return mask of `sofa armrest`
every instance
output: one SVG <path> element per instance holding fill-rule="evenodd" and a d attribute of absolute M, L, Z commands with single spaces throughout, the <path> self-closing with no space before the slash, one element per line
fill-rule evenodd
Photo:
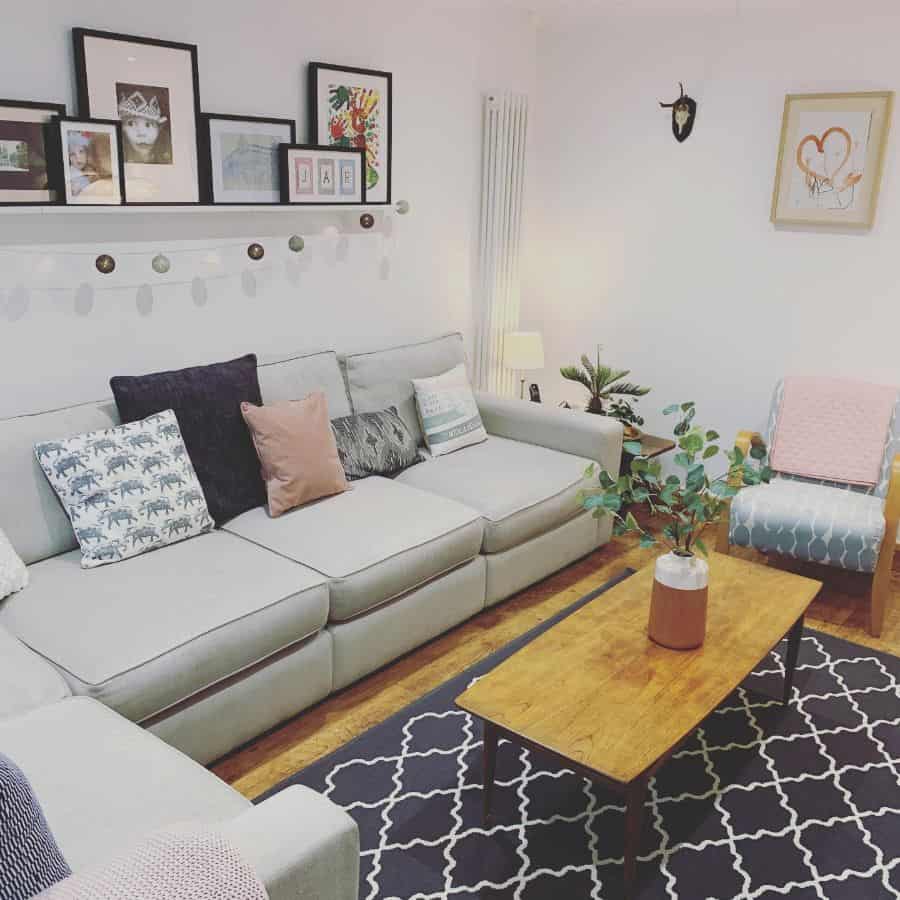
<path fill-rule="evenodd" d="M 578 410 L 548 407 L 537 403 L 478 392 L 475 396 L 486 429 L 491 434 L 541 446 L 582 457 L 596 462 L 609 472 L 618 475 L 622 452 L 623 428 L 618 421 L 606 416 L 591 414 Z"/>
<path fill-rule="evenodd" d="M 70 691 L 64 679 L 52 665 L 25 645 L 0 624 L 0 719 L 23 713 L 38 707 L 47 705 L 70 696 Z"/>
<path fill-rule="evenodd" d="M 291 786 L 229 821 L 220 824 L 219 829 L 243 854 L 265 885 L 271 900 L 357 900 L 359 875 L 359 837 L 356 822 L 338 807 L 317 792 L 302 786 Z"/>

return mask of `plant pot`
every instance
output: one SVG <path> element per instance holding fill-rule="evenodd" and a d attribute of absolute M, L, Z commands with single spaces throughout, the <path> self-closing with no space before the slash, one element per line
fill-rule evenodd
<path fill-rule="evenodd" d="M 670 649 L 685 650 L 699 647 L 705 639 L 708 596 L 708 579 L 709 569 L 706 561 L 693 555 L 679 555 L 672 552 L 657 558 L 651 601 L 648 634 L 653 641 Z"/>

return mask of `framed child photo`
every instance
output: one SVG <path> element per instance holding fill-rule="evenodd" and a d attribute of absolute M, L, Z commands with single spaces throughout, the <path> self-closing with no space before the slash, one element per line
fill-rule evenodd
<path fill-rule="evenodd" d="M 346 149 L 330 146 L 294 144 L 281 144 L 280 149 L 280 181 L 282 202 L 293 204 L 318 205 L 358 204 L 367 203 L 367 192 L 365 180 L 365 150 Z"/>
<path fill-rule="evenodd" d="M 69 205 L 120 205 L 125 203 L 125 181 L 122 130 L 119 120 L 85 119 L 74 117 L 58 117 L 50 127 L 54 130 L 53 143 L 58 150 L 54 178 L 62 202 Z"/>
<path fill-rule="evenodd" d="M 392 74 L 388 72 L 319 63 L 309 63 L 309 103 L 312 137 L 319 145 L 333 145 L 340 148 L 364 150 L 366 155 L 366 185 L 367 203 L 389 204 L 391 199 L 392 133 Z"/>
<path fill-rule="evenodd" d="M 275 204 L 280 202 L 279 149 L 280 144 L 294 144 L 296 140 L 295 121 L 286 119 L 204 113 L 201 116 L 201 162 L 203 197 L 204 202 L 219 204 Z"/>
<path fill-rule="evenodd" d="M 119 119 L 122 125 L 125 179 L 129 204 L 191 204 L 200 202 L 199 173 L 199 120 L 200 112 L 197 46 L 100 31 L 75 28 L 73 34 L 77 78 L 79 113 L 86 118 Z"/>
<path fill-rule="evenodd" d="M 51 156 L 47 146 L 47 127 L 57 116 L 66 116 L 65 104 L 46 103 L 30 101 L 0 100 L 0 205 L 37 204 L 56 203 L 58 198 L 52 182 Z"/>
<path fill-rule="evenodd" d="M 894 92 L 865 92 L 786 95 L 770 219 L 776 224 L 869 228 L 874 224 L 893 105 Z"/>

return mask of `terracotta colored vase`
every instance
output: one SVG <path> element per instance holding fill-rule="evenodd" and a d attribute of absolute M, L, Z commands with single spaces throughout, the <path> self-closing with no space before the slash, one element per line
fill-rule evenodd
<path fill-rule="evenodd" d="M 648 634 L 653 641 L 667 648 L 679 650 L 693 649 L 701 645 L 705 637 L 708 597 L 708 565 L 705 560 L 692 555 L 685 556 L 669 553 L 657 558 L 651 600 Z"/>

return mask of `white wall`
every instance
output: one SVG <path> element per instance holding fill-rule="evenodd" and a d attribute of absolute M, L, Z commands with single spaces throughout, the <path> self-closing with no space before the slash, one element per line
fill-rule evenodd
<path fill-rule="evenodd" d="M 206 0 L 113 4 L 101 0 L 36 0 L 20 5 L 0 33 L 0 97 L 66 102 L 76 111 L 70 29 L 78 25 L 199 44 L 201 105 L 206 111 L 296 117 L 300 139 L 306 138 L 305 63 L 315 60 L 386 69 L 394 72 L 394 197 L 411 201 L 412 215 L 393 219 L 393 237 L 361 233 L 352 214 L 339 220 L 350 236 L 343 244 L 316 234 L 339 219 L 321 214 L 164 215 L 0 215 L 0 416 L 106 396 L 108 376 L 214 360 L 250 351 L 264 354 L 332 346 L 342 350 L 377 347 L 455 329 L 471 332 L 473 267 L 476 251 L 482 91 L 533 88 L 535 28 L 529 15 L 486 11 L 480 1 L 428 5 L 407 0 L 305 2 Z M 268 250 L 253 287 L 240 278 L 251 267 L 242 247 L 260 237 Z M 209 301 L 202 307 L 191 302 L 190 279 L 225 273 L 233 276 L 208 281 Z M 93 270 L 93 256 L 108 249 L 120 261 L 115 275 L 104 278 Z M 161 249 L 176 263 L 166 278 L 153 275 L 148 262 Z M 286 237 L 295 231 L 310 239 L 300 262 L 285 249 Z M 154 306 L 140 315 L 136 307 L 136 289 L 145 282 L 153 287 Z M 94 291 L 93 305 L 76 307 L 75 292 L 83 283 Z M 207 261 L 209 247 L 230 244 L 218 266 Z M 36 244 L 41 252 L 9 252 L 13 247 Z M 85 257 L 61 257 L 62 249 L 84 250 Z"/>
<path fill-rule="evenodd" d="M 803 13 L 786 14 L 773 9 L 699 17 L 624 16 L 539 32 L 536 156 L 539 196 L 529 230 L 522 326 L 543 329 L 547 347 L 547 371 L 538 374 L 547 399 L 583 402 L 583 390 L 560 379 L 557 370 L 601 342 L 609 362 L 631 368 L 634 379 L 655 389 L 641 404 L 650 431 L 672 425 L 655 412 L 673 401 L 697 400 L 700 419 L 725 434 L 763 425 L 773 382 L 784 373 L 836 373 L 900 383 L 900 172 L 900 127 L 890 140 L 877 224 L 869 234 L 778 230 L 768 220 L 784 95 L 789 92 L 900 89 L 900 6 L 868 0 L 847 5 L 822 1 Z M 694 134 L 681 146 L 672 137 L 668 112 L 657 104 L 677 97 L 679 79 L 700 104 Z"/>

